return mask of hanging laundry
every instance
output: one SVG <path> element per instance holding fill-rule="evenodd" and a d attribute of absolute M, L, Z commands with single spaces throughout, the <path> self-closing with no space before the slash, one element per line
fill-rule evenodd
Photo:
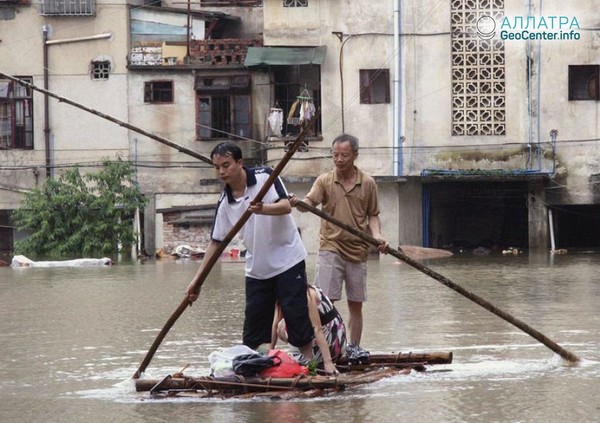
<path fill-rule="evenodd" d="M 287 118 L 287 124 L 296 126 L 300 125 L 305 121 L 310 121 L 317 111 L 313 103 L 313 99 L 306 87 L 296 98 L 296 99 L 292 104 L 288 113 Z"/>
<path fill-rule="evenodd" d="M 267 118 L 270 130 L 272 135 L 278 137 L 282 137 L 283 114 L 283 110 L 280 108 L 271 108 L 268 118 Z"/>
<path fill-rule="evenodd" d="M 300 102 L 299 98 L 292 103 L 292 104 L 288 113 L 287 118 L 287 123 L 290 124 L 298 124 L 294 122 L 296 121 L 295 114 L 297 109 Z"/>
<path fill-rule="evenodd" d="M 300 106 L 299 116 L 299 120 L 301 123 L 304 119 L 304 116 L 307 102 L 306 100 L 302 100 Z"/>
<path fill-rule="evenodd" d="M 304 100 L 301 107 L 300 114 L 300 122 L 306 121 L 310 121 L 315 114 L 316 110 L 316 109 L 312 101 Z"/>

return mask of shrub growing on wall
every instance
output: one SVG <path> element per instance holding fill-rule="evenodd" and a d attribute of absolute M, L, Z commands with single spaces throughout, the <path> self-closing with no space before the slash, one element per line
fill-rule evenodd
<path fill-rule="evenodd" d="M 37 188 L 26 194 L 23 206 L 13 212 L 12 217 L 18 229 L 31 233 L 26 238 L 15 243 L 15 250 L 18 254 L 48 256 L 88 256 L 96 254 L 109 254 L 117 252 L 118 246 L 129 248 L 137 241 L 133 226 L 134 215 L 136 208 L 142 208 L 146 202 L 135 180 L 135 172 L 132 163 L 119 160 L 115 162 L 104 161 L 102 171 L 82 175 L 77 167 L 63 172 L 58 179 L 49 179 L 42 188 Z"/>

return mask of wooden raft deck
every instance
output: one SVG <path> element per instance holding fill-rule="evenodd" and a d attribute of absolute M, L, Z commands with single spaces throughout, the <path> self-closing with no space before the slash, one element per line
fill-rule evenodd
<path fill-rule="evenodd" d="M 265 396 L 271 398 L 306 398 L 321 396 L 345 390 L 350 387 L 372 383 L 385 378 L 409 373 L 413 371 L 425 371 L 429 365 L 451 364 L 452 360 L 452 352 L 428 353 L 373 354 L 367 364 L 355 365 L 350 365 L 344 357 L 335 364 L 342 374 L 335 376 L 301 376 L 293 378 L 267 378 L 234 376 L 228 377 L 218 377 L 206 376 L 196 377 L 186 376 L 181 373 L 167 376 L 161 380 L 153 379 L 136 379 L 136 388 L 137 392 L 148 392 L 154 397 L 187 396 L 195 397 L 236 398 L 247 398 Z"/>

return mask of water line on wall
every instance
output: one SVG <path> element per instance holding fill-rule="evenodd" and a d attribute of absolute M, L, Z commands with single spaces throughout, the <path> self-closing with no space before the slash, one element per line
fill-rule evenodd
<path fill-rule="evenodd" d="M 556 139 L 558 131 L 554 129 L 550 131 L 550 143 L 552 151 L 552 171 L 542 171 L 541 121 L 541 64 L 542 50 L 541 41 L 538 40 L 537 53 L 537 79 L 536 96 L 537 100 L 536 109 L 535 123 L 534 123 L 533 88 L 533 52 L 531 41 L 528 40 L 526 45 L 527 77 L 528 125 L 528 140 L 527 142 L 528 156 L 525 169 L 519 169 L 503 172 L 502 175 L 546 175 L 553 176 L 556 170 Z M 442 175 L 460 175 L 473 174 L 472 170 L 449 170 L 425 169 L 421 172 L 421 176 L 428 176 L 433 174 Z M 527 0 L 528 14 L 530 17 L 532 13 L 532 0 Z M 533 159 L 533 155 L 534 141 L 536 145 L 536 165 L 534 168 Z M 539 1 L 539 13 L 541 17 L 542 12 L 543 0 Z M 537 133 L 534 135 L 534 125 Z"/>

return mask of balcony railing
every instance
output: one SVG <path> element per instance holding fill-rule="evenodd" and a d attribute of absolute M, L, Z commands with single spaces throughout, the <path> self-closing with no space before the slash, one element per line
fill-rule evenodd
<path fill-rule="evenodd" d="M 222 6 L 223 7 L 242 6 L 246 7 L 257 6 L 262 6 L 262 0 L 200 0 L 200 6 L 209 7 L 218 7 Z"/>
<path fill-rule="evenodd" d="M 95 0 L 42 0 L 42 6 L 41 13 L 42 15 L 63 16 L 91 16 L 95 14 Z"/>
<path fill-rule="evenodd" d="M 190 40 L 189 50 L 190 56 L 186 59 L 187 46 L 183 43 L 176 43 L 176 46 L 171 43 L 151 42 L 141 43 L 132 47 L 130 55 L 129 65 L 138 66 L 170 66 L 177 65 L 219 67 L 228 67 L 243 66 L 246 56 L 249 47 L 262 46 L 262 40 L 252 39 L 213 39 L 209 40 Z"/>
<path fill-rule="evenodd" d="M 213 39 L 211 40 L 193 40 L 190 44 L 190 64 L 203 65 L 226 66 L 234 66 L 236 65 L 243 66 L 249 46 L 250 47 L 262 46 L 262 40 L 240 39 Z"/>

